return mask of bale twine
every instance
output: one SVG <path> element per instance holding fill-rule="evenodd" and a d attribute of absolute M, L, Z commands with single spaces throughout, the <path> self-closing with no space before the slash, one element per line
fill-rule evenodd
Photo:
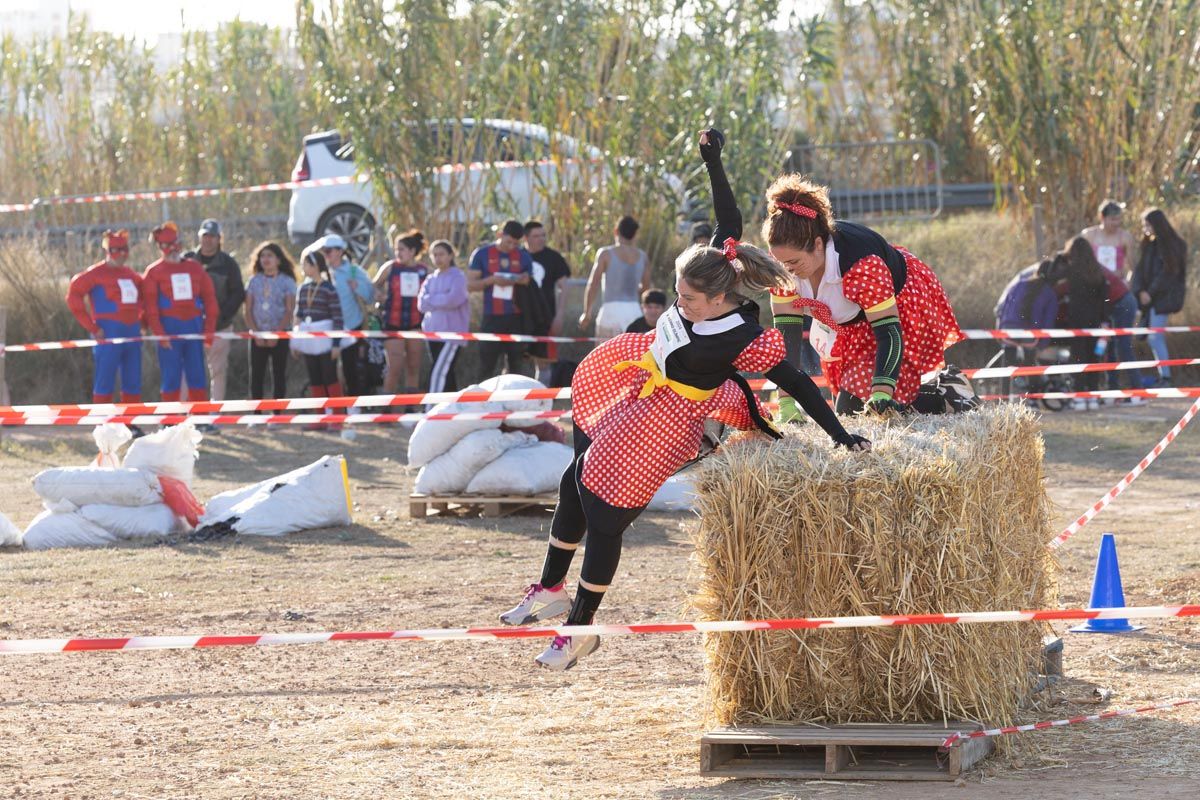
<path fill-rule="evenodd" d="M 693 603 L 708 620 L 979 611 L 1051 607 L 1056 599 L 1055 564 L 1044 544 L 1051 538 L 1049 503 L 1043 481 L 1043 443 L 1034 414 L 1019 405 L 998 404 L 967 414 L 880 421 L 860 417 L 848 421 L 848 428 L 873 440 L 871 454 L 831 449 L 827 436 L 814 425 L 790 426 L 785 440 L 773 443 L 758 435 L 738 437 L 701 465 L 697 479 L 699 589 Z M 1038 669 L 1044 625 L 1032 623 L 715 634 L 705 638 L 709 709 L 719 724 L 893 722 L 972 720 L 1009 724 Z"/>

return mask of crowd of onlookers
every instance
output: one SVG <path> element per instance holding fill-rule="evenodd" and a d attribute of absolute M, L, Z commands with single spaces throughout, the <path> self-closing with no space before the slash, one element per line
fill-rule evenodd
<path fill-rule="evenodd" d="M 1098 209 L 1099 222 L 1068 241 L 1062 250 L 1020 271 L 1007 285 L 996 307 L 997 327 L 1016 329 L 1038 328 L 1165 327 L 1169 315 L 1180 311 L 1184 305 L 1187 246 L 1161 209 L 1152 208 L 1142 213 L 1140 242 L 1124 225 L 1124 207 L 1115 201 L 1106 199 Z M 1066 340 L 1071 362 L 1134 361 L 1131 335 L 1106 338 L 1077 337 Z M 1171 369 L 1160 365 L 1154 375 L 1144 375 L 1138 370 L 1108 371 L 1108 389 L 1121 389 L 1123 379 L 1132 389 L 1170 385 Z M 1155 360 L 1163 361 L 1169 358 L 1165 336 L 1154 332 L 1146 337 Z M 1031 356 L 1043 362 L 1054 361 L 1058 343 L 1047 342 L 1033 349 Z M 1098 373 L 1079 374 L 1075 386 L 1085 392 L 1097 389 Z M 1097 400 L 1075 400 L 1076 409 L 1096 408 Z M 1011 341 L 1006 347 L 1015 352 L 1019 344 Z"/>
<path fill-rule="evenodd" d="M 108 343 L 104 340 L 140 336 L 144 330 L 157 335 L 193 334 L 192 338 L 158 342 L 161 400 L 225 400 L 231 338 L 218 336 L 243 324 L 251 332 L 356 330 L 463 332 L 471 331 L 471 293 L 482 295 L 478 332 L 560 336 L 564 327 L 564 280 L 572 274 L 565 256 L 548 246 L 545 226 L 537 220 L 504 222 L 495 240 L 477 248 L 461 269 L 454 246 L 444 239 L 429 243 L 418 229 L 399 233 L 391 243 L 391 256 L 371 274 L 354 262 L 345 239 L 328 234 L 301 251 L 298 265 L 281 245 L 267 240 L 252 250 L 247 281 L 235 259 L 222 249 L 221 224 L 213 218 L 202 222 L 191 250 L 174 222 L 157 226 L 149 237 L 162 256 L 139 273 L 127 265 L 131 245 L 127 231 L 104 232 L 104 259 L 72 278 L 67 300 L 74 317 L 101 343 L 96 346 L 92 402 L 141 402 L 141 342 Z M 457 364 L 463 341 L 391 337 L 278 339 L 255 337 L 249 341 L 250 398 L 272 397 L 285 398 L 290 360 L 302 360 L 312 397 L 383 393 L 452 391 L 502 371 L 532 373 L 549 386 L 569 385 L 573 363 L 559 359 L 557 344 L 498 341 L 478 342 L 478 375 L 461 376 Z M 651 264 L 636 242 L 638 222 L 626 216 L 614 228 L 614 244 L 600 249 L 587 284 L 579 326 L 605 338 L 628 330 L 649 331 L 667 305 L 666 293 L 650 286 Z M 693 232 L 695 241 L 712 234 L 702 223 Z M 423 382 L 425 352 L 432 364 Z"/>

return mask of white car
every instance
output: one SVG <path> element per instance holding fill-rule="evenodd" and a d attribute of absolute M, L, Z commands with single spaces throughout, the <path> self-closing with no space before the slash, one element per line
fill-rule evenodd
<path fill-rule="evenodd" d="M 444 140 L 446 163 L 434 169 L 437 191 L 425 193 L 429 201 L 442 203 L 441 211 L 451 222 L 493 224 L 510 217 L 524 220 L 546 216 L 546 187 L 554 186 L 556 191 L 593 192 L 604 173 L 601 151 L 568 136 L 556 134 L 553 140 L 556 159 L 551 158 L 551 136 L 545 127 L 506 119 L 462 120 L 455 126 L 430 123 L 436 147 L 439 136 Z M 339 184 L 293 188 L 287 225 L 290 241 L 302 246 L 328 233 L 343 236 L 357 261 L 370 249 L 373 230 L 384 213 L 369 180 Z M 305 136 L 303 149 L 291 176 L 294 182 L 340 177 L 351 178 L 357 174 L 352 145 L 335 130 Z M 680 199 L 680 213 L 687 217 L 693 206 L 684 197 L 683 182 L 675 175 L 663 175 L 666 184 Z M 470 159 L 462 152 L 468 142 L 474 143 Z"/>

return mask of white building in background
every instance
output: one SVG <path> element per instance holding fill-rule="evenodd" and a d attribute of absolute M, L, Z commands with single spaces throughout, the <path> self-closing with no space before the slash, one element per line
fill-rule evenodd
<path fill-rule="evenodd" d="M 66 32 L 70 10 L 70 0 L 0 0 L 0 34 L 11 34 L 20 39 L 26 39 L 38 35 Z"/>

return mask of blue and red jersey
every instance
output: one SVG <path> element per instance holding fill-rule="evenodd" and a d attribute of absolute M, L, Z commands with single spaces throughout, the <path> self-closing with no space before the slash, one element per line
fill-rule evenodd
<path fill-rule="evenodd" d="M 519 248 L 509 253 L 501 252 L 495 243 L 479 248 L 473 255 L 468 269 L 480 272 L 484 279 L 500 273 L 505 273 L 513 275 L 532 274 L 532 258 L 526 249 Z M 489 285 L 484 288 L 483 309 L 483 317 L 504 316 L 520 313 L 514 301 L 514 287 L 510 285 Z"/>
<path fill-rule="evenodd" d="M 423 315 L 418 308 L 418 299 L 421 287 L 429 272 L 429 268 L 423 264 L 403 265 L 394 260 L 382 268 L 387 270 L 384 287 L 386 292 L 383 305 L 383 322 L 386 329 L 393 330 L 413 330 L 420 327 Z"/>
<path fill-rule="evenodd" d="M 114 266 L 101 261 L 73 277 L 70 282 L 67 297 L 68 308 L 84 328 L 93 334 L 104 331 L 106 335 L 118 335 L 112 331 L 106 329 L 105 322 L 115 323 L 124 328 L 139 328 L 143 317 L 142 294 L 143 277 L 127 266 Z M 84 301 L 85 297 L 90 300 L 90 313 Z M 129 335 L 127 331 L 121 331 L 122 335 Z"/>
<path fill-rule="evenodd" d="M 204 333 L 213 334 L 220 314 L 212 279 L 200 263 L 189 258 L 178 262 L 170 262 L 160 259 L 148 267 L 143 276 L 143 295 L 145 316 L 148 326 L 154 334 L 164 335 L 162 317 L 180 321 L 187 321 L 203 318 Z"/>

